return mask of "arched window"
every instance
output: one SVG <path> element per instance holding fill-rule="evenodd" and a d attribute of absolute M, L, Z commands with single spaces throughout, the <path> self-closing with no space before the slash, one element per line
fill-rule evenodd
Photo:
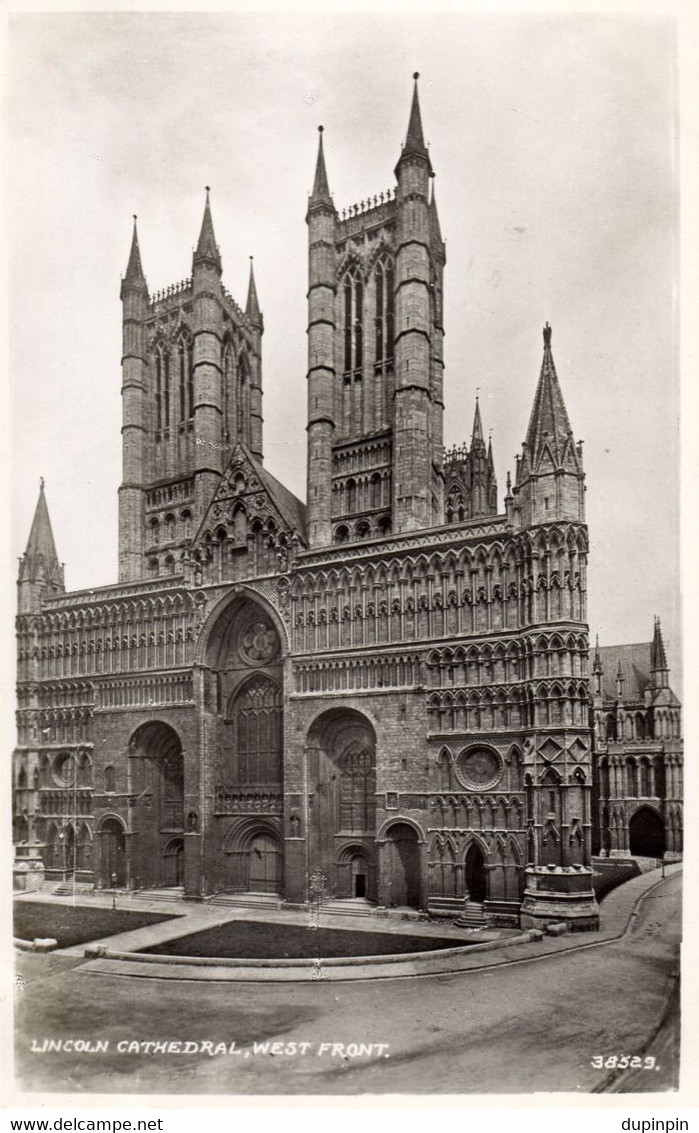
<path fill-rule="evenodd" d="M 375 359 L 378 364 L 392 359 L 394 347 L 394 278 L 393 267 L 389 260 L 383 259 L 377 263 L 375 271 L 375 287 L 376 301 L 375 324 L 376 329 L 375 346 Z"/>
<path fill-rule="evenodd" d="M 648 759 L 643 759 L 640 763 L 640 795 L 643 797 L 649 797 L 651 793 L 650 784 L 650 769 Z"/>
<path fill-rule="evenodd" d="M 185 343 L 181 338 L 178 344 L 179 398 L 179 419 L 181 423 L 185 420 L 187 413 L 187 361 Z"/>
<path fill-rule="evenodd" d="M 113 766 L 107 766 L 104 770 L 104 788 L 106 793 L 113 793 L 115 789 L 115 774 Z"/>
<path fill-rule="evenodd" d="M 371 478 L 370 485 L 370 504 L 371 508 L 378 508 L 382 506 L 382 488 L 381 477 L 379 473 L 374 473 Z"/>
<path fill-rule="evenodd" d="M 234 359 L 230 343 L 225 347 L 223 363 L 223 387 L 222 391 L 223 401 L 223 418 L 224 440 L 229 441 L 234 431 L 231 420 L 234 398 L 232 391 L 234 391 L 236 380 Z"/>
<path fill-rule="evenodd" d="M 194 413 L 194 385 L 193 362 L 193 344 L 190 340 L 187 344 L 187 412 L 188 418 L 192 418 Z"/>
<path fill-rule="evenodd" d="M 266 676 L 261 674 L 249 680 L 234 702 L 232 717 L 234 725 L 235 745 L 235 777 L 237 785 L 277 785 L 281 782 L 282 768 L 282 699 L 279 687 Z"/>
<path fill-rule="evenodd" d="M 347 542 L 349 537 L 349 531 L 346 525 L 342 525 L 336 529 L 335 534 L 335 543 L 338 544 Z"/>
<path fill-rule="evenodd" d="M 347 753 L 342 762 L 339 787 L 339 809 L 340 829 L 344 832 L 361 833 L 375 829 L 375 774 L 371 752 L 365 749 L 354 748 Z"/>
<path fill-rule="evenodd" d="M 369 523 L 365 521 L 358 523 L 356 530 L 356 540 L 361 541 L 369 539 L 371 535 L 371 529 Z"/>
<path fill-rule="evenodd" d="M 346 381 L 351 371 L 356 370 L 361 371 L 363 352 L 363 283 L 356 270 L 347 273 L 343 286 L 344 357 L 344 369 Z"/>
<path fill-rule="evenodd" d="M 162 426 L 164 432 L 170 428 L 170 396 L 171 392 L 170 373 L 170 359 L 168 351 L 163 351 L 163 422 Z"/>
<path fill-rule="evenodd" d="M 162 390 L 162 356 L 160 350 L 157 350 L 155 358 L 156 377 L 155 390 L 155 403 L 156 431 L 159 433 L 162 429 L 163 413 Z"/>
<path fill-rule="evenodd" d="M 354 513 L 357 509 L 357 486 L 354 479 L 347 480 L 346 489 L 346 511 L 349 513 Z"/>
<path fill-rule="evenodd" d="M 191 539 L 191 511 L 188 509 L 184 509 L 180 516 L 182 528 L 182 537 L 185 539 Z"/>
<path fill-rule="evenodd" d="M 159 564 L 157 558 L 151 558 L 148 562 L 148 574 L 152 577 L 157 577 L 159 573 Z"/>
<path fill-rule="evenodd" d="M 626 764 L 627 794 L 630 797 L 637 797 L 638 792 L 636 774 L 636 765 L 634 760 L 628 760 Z"/>
<path fill-rule="evenodd" d="M 250 412 L 251 408 L 250 395 L 250 372 L 248 360 L 245 354 L 241 353 L 238 362 L 238 376 L 237 380 L 238 392 L 236 409 L 237 437 L 245 443 L 250 443 Z"/>

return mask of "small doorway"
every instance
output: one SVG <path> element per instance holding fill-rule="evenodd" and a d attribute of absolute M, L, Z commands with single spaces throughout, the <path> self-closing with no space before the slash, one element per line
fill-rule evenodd
<path fill-rule="evenodd" d="M 352 896 L 356 898 L 366 898 L 368 895 L 368 864 L 364 856 L 356 853 L 351 860 Z"/>
<path fill-rule="evenodd" d="M 416 831 L 405 823 L 398 823 L 390 829 L 387 835 L 387 856 L 390 884 L 390 905 L 420 908 L 420 849 Z"/>
<path fill-rule="evenodd" d="M 482 904 L 487 895 L 486 874 L 483 854 L 479 846 L 473 844 L 468 851 L 465 860 L 465 879 L 466 887 L 470 900 Z"/>
<path fill-rule="evenodd" d="M 100 872 L 102 888 L 123 888 L 126 883 L 126 869 L 125 832 L 120 822 L 112 817 L 104 822 L 100 832 L 101 841 L 100 845 L 101 853 Z"/>
<path fill-rule="evenodd" d="M 180 838 L 175 838 L 168 843 L 163 853 L 162 866 L 162 887 L 178 887 L 184 884 L 184 840 Z"/>

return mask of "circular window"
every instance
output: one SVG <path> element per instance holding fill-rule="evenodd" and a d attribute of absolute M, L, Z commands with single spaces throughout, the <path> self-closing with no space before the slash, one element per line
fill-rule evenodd
<path fill-rule="evenodd" d="M 76 756 L 73 753 L 65 752 L 58 755 L 55 761 L 53 770 L 55 779 L 58 785 L 65 787 L 74 785 L 76 780 L 77 766 Z"/>
<path fill-rule="evenodd" d="M 456 770 L 459 780 L 466 788 L 478 790 L 489 789 L 496 785 L 503 773 L 503 765 L 500 757 L 493 749 L 482 747 L 476 747 L 464 750 L 458 757 L 456 763 Z"/>
<path fill-rule="evenodd" d="M 275 658 L 278 652 L 279 644 L 277 633 L 269 621 L 257 612 L 241 628 L 238 640 L 239 651 L 244 661 L 249 664 L 256 665 L 267 664 Z"/>

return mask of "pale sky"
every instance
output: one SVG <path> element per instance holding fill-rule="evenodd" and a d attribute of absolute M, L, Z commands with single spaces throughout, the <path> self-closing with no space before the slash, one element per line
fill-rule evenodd
<path fill-rule="evenodd" d="M 588 604 L 590 629 L 604 644 L 650 640 L 654 614 L 660 614 L 677 686 L 680 655 L 677 532 L 678 521 L 677 226 L 674 24 L 665 17 L 474 15 L 174 14 L 168 13 L 14 16 L 10 44 L 10 355 L 12 426 L 13 555 L 24 550 L 42 474 L 68 589 L 111 583 L 117 578 L 117 490 L 121 477 L 120 276 L 126 268 L 133 212 L 138 214 L 142 262 L 151 291 L 188 276 L 204 204 L 204 185 L 211 184 L 213 216 L 228 290 L 244 305 L 249 254 L 253 254 L 264 321 L 263 360 L 266 465 L 298 494 L 305 495 L 306 202 L 314 171 L 318 124 L 323 123 L 329 183 L 338 209 L 395 185 L 393 171 L 407 126 L 413 70 L 421 71 L 420 98 L 447 255 L 445 278 L 445 443 L 469 439 L 478 386 L 485 430 L 492 430 L 500 500 L 524 438 L 541 362 L 543 323 L 552 323 L 554 357 L 576 439 L 583 439 L 591 545 Z"/>

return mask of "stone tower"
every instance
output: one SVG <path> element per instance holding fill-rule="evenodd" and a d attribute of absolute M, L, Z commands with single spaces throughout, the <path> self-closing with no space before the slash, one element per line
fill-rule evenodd
<path fill-rule="evenodd" d="M 422 129 L 416 77 L 407 135 L 396 169 L 397 187 L 338 213 L 330 193 L 321 133 L 314 182 L 306 217 L 309 232 L 308 351 L 308 506 L 310 546 L 365 541 L 388 534 L 423 529 L 443 521 L 442 430 L 442 284 L 445 253 L 434 194 L 428 191 L 432 168 Z"/>
<path fill-rule="evenodd" d="M 212 499 L 234 445 L 239 442 L 256 458 L 262 461 L 262 413 L 261 342 L 263 326 L 252 267 L 245 311 L 235 302 L 222 283 L 222 263 L 215 237 L 207 186 L 203 220 L 192 262 L 192 276 L 150 296 L 142 266 L 135 223 L 127 270 L 121 285 L 123 312 L 122 400 L 123 406 L 123 479 L 120 491 L 119 552 L 119 581 L 179 573 L 191 542 Z"/>

